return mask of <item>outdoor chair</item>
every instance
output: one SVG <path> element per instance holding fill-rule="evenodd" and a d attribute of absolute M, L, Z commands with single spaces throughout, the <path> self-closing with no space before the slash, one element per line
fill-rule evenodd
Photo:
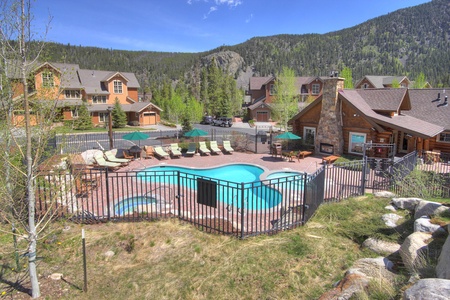
<path fill-rule="evenodd" d="M 155 156 L 159 158 L 160 159 L 169 159 L 170 157 L 170 155 L 165 151 L 164 150 L 161 146 L 158 146 L 154 147 L 155 152 Z"/>
<path fill-rule="evenodd" d="M 105 157 L 107 161 L 111 162 L 120 163 L 125 166 L 126 164 L 127 166 L 130 162 L 130 159 L 124 158 L 117 158 L 113 152 L 109 151 L 105 151 L 104 154 Z"/>
<path fill-rule="evenodd" d="M 172 157 L 176 157 L 180 158 L 182 155 L 182 154 L 179 147 L 177 143 L 173 143 L 171 144 L 170 145 L 170 151 L 172 155 Z"/>
<path fill-rule="evenodd" d="M 188 147 L 188 149 L 186 153 L 186 156 L 194 156 L 196 154 L 196 150 L 197 148 L 196 143 L 190 143 Z"/>
<path fill-rule="evenodd" d="M 224 141 L 223 142 L 223 148 L 226 153 L 232 154 L 234 151 L 234 150 L 231 146 L 231 145 L 230 141 L 226 140 Z"/>
<path fill-rule="evenodd" d="M 217 154 L 221 154 L 222 152 L 218 146 L 217 143 L 217 141 L 211 141 L 210 144 L 210 148 L 212 153 Z"/>
<path fill-rule="evenodd" d="M 207 142 L 199 142 L 199 150 L 201 154 L 210 155 L 211 151 L 207 148 L 206 143 Z"/>
<path fill-rule="evenodd" d="M 113 170 L 113 171 L 118 169 L 122 166 L 120 163 L 110 162 L 106 161 L 102 154 L 96 154 L 94 157 L 95 165 L 98 167 L 109 168 L 107 169 Z"/>
<path fill-rule="evenodd" d="M 135 156 L 130 154 L 128 151 L 124 150 L 122 153 L 124 158 L 126 159 L 133 160 L 135 159 Z"/>
<path fill-rule="evenodd" d="M 151 159 L 153 158 L 155 154 L 154 153 L 154 148 L 151 146 L 144 146 L 144 153 L 145 157 L 143 158 L 147 159 Z"/>

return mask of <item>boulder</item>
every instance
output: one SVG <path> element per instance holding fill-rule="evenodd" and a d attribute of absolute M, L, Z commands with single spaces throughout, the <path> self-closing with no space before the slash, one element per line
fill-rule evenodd
<path fill-rule="evenodd" d="M 438 261 L 436 268 L 436 275 L 438 278 L 445 279 L 450 279 L 450 236 L 448 236 L 442 248 Z"/>
<path fill-rule="evenodd" d="M 393 212 L 396 212 L 397 209 L 392 205 L 389 205 L 384 208 Z"/>
<path fill-rule="evenodd" d="M 391 202 L 394 206 L 398 208 L 407 210 L 412 211 L 414 211 L 415 208 L 420 201 L 424 201 L 423 199 L 419 198 L 393 198 Z"/>
<path fill-rule="evenodd" d="M 402 300 L 431 300 L 429 299 L 438 300 L 448 300 L 450 297 L 450 280 L 429 278 L 427 279 L 422 279 L 418 280 L 415 284 L 407 289 L 403 294 Z"/>
<path fill-rule="evenodd" d="M 414 225 L 414 232 L 421 232 L 436 233 L 442 235 L 446 234 L 446 230 L 439 225 L 430 223 L 430 218 L 426 216 L 423 216 L 419 218 L 415 220 Z"/>
<path fill-rule="evenodd" d="M 396 196 L 394 193 L 387 191 L 378 191 L 380 192 L 375 192 L 374 195 L 375 197 L 384 198 L 392 198 Z"/>
<path fill-rule="evenodd" d="M 386 226 L 391 227 L 395 227 L 398 225 L 396 224 L 399 219 L 403 218 L 403 217 L 396 214 L 390 213 L 391 214 L 386 214 L 382 216 L 382 220 L 385 222 Z"/>
<path fill-rule="evenodd" d="M 400 248 L 400 254 L 403 262 L 406 268 L 411 274 L 415 274 L 419 273 L 424 265 L 425 254 L 428 248 L 428 242 L 432 237 L 432 235 L 428 233 L 418 232 L 414 232 L 406 238 Z"/>
<path fill-rule="evenodd" d="M 362 246 L 367 248 L 378 254 L 386 255 L 390 255 L 398 251 L 399 251 L 401 245 L 396 243 L 389 242 L 373 238 L 369 238 L 363 242 Z"/>
<path fill-rule="evenodd" d="M 416 207 L 414 217 L 414 219 L 417 219 L 423 216 L 430 216 L 437 215 L 450 210 L 450 208 L 446 207 L 439 203 L 438 202 L 434 202 L 422 200 L 423 201 L 420 201 Z"/>

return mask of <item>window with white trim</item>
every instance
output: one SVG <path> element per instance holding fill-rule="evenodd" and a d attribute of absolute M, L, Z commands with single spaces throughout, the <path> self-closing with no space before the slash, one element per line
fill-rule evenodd
<path fill-rule="evenodd" d="M 78 109 L 76 108 L 74 109 L 72 109 L 71 112 L 72 118 L 74 118 L 74 119 L 79 117 Z"/>
<path fill-rule="evenodd" d="M 122 89 L 122 82 L 118 80 L 116 80 L 113 82 L 114 86 L 114 93 L 117 94 L 122 94 L 123 90 Z"/>
<path fill-rule="evenodd" d="M 450 142 L 450 132 L 443 132 L 441 133 L 440 133 L 438 137 L 438 141 L 443 142 Z"/>
<path fill-rule="evenodd" d="M 108 120 L 108 113 L 104 113 L 100 112 L 99 115 L 99 122 L 104 123 L 106 123 Z"/>
<path fill-rule="evenodd" d="M 92 95 L 92 103 L 97 104 L 103 104 L 107 103 L 107 97 L 105 96 L 94 95 L 93 97 Z"/>
<path fill-rule="evenodd" d="M 42 72 L 42 83 L 43 87 L 52 87 L 54 86 L 54 82 L 53 73 L 48 71 L 46 72 Z"/>
<path fill-rule="evenodd" d="M 320 84 L 312 84 L 312 94 L 315 95 L 319 94 L 320 92 Z"/>
<path fill-rule="evenodd" d="M 80 90 L 65 90 L 64 92 L 66 100 L 67 99 L 78 99 L 82 98 L 80 97 L 81 93 L 80 95 Z"/>
<path fill-rule="evenodd" d="M 304 127 L 303 132 L 304 143 L 307 145 L 314 145 L 315 143 L 316 128 L 312 127 Z"/>
<path fill-rule="evenodd" d="M 366 139 L 366 134 L 364 133 L 349 132 L 349 148 L 348 152 L 350 153 L 361 154 L 363 153 L 363 144 L 365 143 Z"/>

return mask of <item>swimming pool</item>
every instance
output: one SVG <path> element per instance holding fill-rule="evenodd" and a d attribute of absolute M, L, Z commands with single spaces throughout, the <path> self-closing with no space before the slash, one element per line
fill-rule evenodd
<path fill-rule="evenodd" d="M 238 208 L 244 207 L 248 210 L 257 210 L 268 209 L 276 206 L 282 202 L 282 194 L 276 189 L 260 181 L 260 177 L 265 170 L 258 166 L 246 164 L 232 164 L 224 166 L 212 168 L 197 169 L 175 166 L 158 166 L 148 168 L 138 173 L 138 176 L 141 180 L 155 182 L 161 182 L 171 184 L 177 184 L 178 180 L 178 172 L 183 172 L 179 184 L 195 189 L 197 188 L 196 178 L 208 178 L 217 183 L 217 199 L 224 204 Z M 241 192 L 243 187 L 244 193 Z"/>
<path fill-rule="evenodd" d="M 156 198 L 150 196 L 140 195 L 142 196 L 137 196 L 126 198 L 114 205 L 114 211 L 115 215 L 123 216 L 124 215 L 132 213 L 139 207 L 142 206 L 147 207 L 145 206 L 155 204 L 157 203 Z M 149 211 L 145 208 L 141 209 L 139 210 L 141 211 Z"/>

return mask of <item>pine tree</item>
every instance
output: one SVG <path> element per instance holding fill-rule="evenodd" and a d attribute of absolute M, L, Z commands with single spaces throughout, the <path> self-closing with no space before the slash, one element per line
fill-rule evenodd
<path fill-rule="evenodd" d="M 126 114 L 122 108 L 118 98 L 116 96 L 114 107 L 111 113 L 112 113 L 112 123 L 113 121 L 112 127 L 117 128 L 123 128 L 126 126 L 127 122 L 127 118 Z"/>
<path fill-rule="evenodd" d="M 93 126 L 92 119 L 88 110 L 85 102 L 84 101 L 82 105 L 78 107 L 78 117 L 74 122 L 74 129 L 77 130 L 87 130 L 92 128 Z"/>

